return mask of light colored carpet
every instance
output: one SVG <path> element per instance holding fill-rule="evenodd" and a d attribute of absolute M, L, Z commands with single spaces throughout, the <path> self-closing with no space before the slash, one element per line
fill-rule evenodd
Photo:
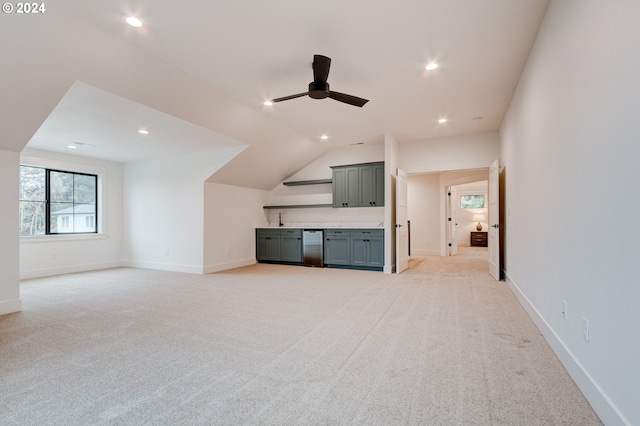
<path fill-rule="evenodd" d="M 216 424 L 311 425 L 595 425 L 600 421 L 505 284 L 493 280 L 487 273 L 486 250 L 463 249 L 456 258 L 422 257 L 411 259 L 411 269 L 397 276 L 371 272 L 261 264 L 206 276 L 123 268 L 24 281 L 21 287 L 24 312 L 0 317 L 0 425 L 212 425 Z"/>

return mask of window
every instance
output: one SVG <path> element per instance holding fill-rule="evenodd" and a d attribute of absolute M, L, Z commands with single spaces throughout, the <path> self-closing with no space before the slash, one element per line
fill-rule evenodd
<path fill-rule="evenodd" d="M 96 221 L 97 213 L 97 175 L 54 170 L 43 168 L 27 166 L 20 166 L 20 236 L 35 235 L 89 233 L 97 233 Z"/>
<path fill-rule="evenodd" d="M 460 195 L 460 209 L 470 209 L 485 208 L 485 195 L 481 194 L 477 194 L 473 195 Z"/>

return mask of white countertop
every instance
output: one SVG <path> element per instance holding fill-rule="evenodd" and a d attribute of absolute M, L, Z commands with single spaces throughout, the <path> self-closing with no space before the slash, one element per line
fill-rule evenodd
<path fill-rule="evenodd" d="M 326 223 L 285 223 L 281 227 L 277 223 L 268 225 L 262 228 L 282 228 L 305 229 L 325 229 L 338 228 L 361 229 L 373 229 L 377 228 L 382 229 L 384 224 L 380 222 L 370 223 L 363 222 L 341 223 L 328 222 Z"/>

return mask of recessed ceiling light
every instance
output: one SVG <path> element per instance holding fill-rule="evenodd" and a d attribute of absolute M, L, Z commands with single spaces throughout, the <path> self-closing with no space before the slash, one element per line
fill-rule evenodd
<path fill-rule="evenodd" d="M 430 64 L 426 65 L 426 69 L 430 71 L 435 69 L 438 68 L 439 65 L 436 63 L 428 63 Z"/>
<path fill-rule="evenodd" d="M 149 131 L 148 131 L 144 129 L 140 129 L 139 128 L 138 133 L 143 134 L 149 134 Z"/>
<path fill-rule="evenodd" d="M 479 116 L 475 116 L 477 117 L 472 118 L 472 121 L 477 123 L 478 122 L 482 121 L 483 119 L 483 117 Z"/>
<path fill-rule="evenodd" d="M 264 101 L 263 105 L 268 106 L 274 105 L 272 104 L 274 103 L 270 100 L 265 100 L 267 101 Z"/>
<path fill-rule="evenodd" d="M 67 148 L 70 149 L 76 149 L 79 148 L 75 145 L 67 145 Z"/>
<path fill-rule="evenodd" d="M 448 122 L 448 119 L 444 118 L 440 118 L 438 121 L 438 123 L 443 124 Z"/>
<path fill-rule="evenodd" d="M 329 139 L 328 138 L 328 135 L 325 134 L 321 136 L 320 139 L 325 140 Z"/>
<path fill-rule="evenodd" d="M 130 25 L 136 27 L 141 27 L 142 25 L 142 21 L 136 17 L 132 16 L 128 16 L 126 19 L 126 22 Z"/>

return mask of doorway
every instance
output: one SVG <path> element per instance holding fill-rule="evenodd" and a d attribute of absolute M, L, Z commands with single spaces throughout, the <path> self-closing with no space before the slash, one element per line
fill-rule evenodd
<path fill-rule="evenodd" d="M 467 194 L 469 188 L 465 185 L 488 181 L 488 168 L 479 169 L 409 174 L 407 182 L 408 218 L 411 223 L 411 257 L 426 256 L 449 256 L 448 223 L 448 192 L 450 187 L 462 187 L 462 193 Z M 465 255 L 469 254 L 471 229 L 478 225 L 473 222 L 473 214 L 468 213 L 472 210 L 467 210 L 462 213 L 458 213 L 458 234 L 459 249 L 465 250 Z M 488 222 L 482 222 L 483 231 L 487 230 Z"/>
<path fill-rule="evenodd" d="M 488 251 L 488 179 L 447 187 L 447 215 L 445 223 L 447 231 L 447 255 L 452 256 L 457 255 L 460 249 L 469 248 L 474 250 L 465 250 L 466 254 L 472 251 L 479 253 Z"/>

